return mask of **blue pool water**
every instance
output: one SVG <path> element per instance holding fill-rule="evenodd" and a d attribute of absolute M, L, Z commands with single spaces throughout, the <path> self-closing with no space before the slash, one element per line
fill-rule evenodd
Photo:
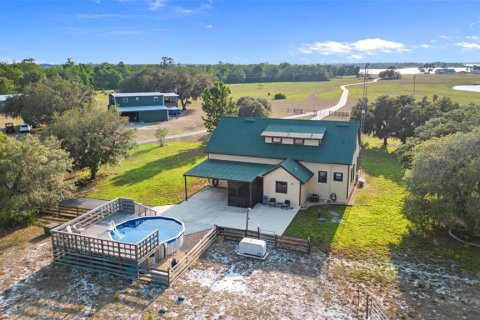
<path fill-rule="evenodd" d="M 129 220 L 117 225 L 116 227 L 120 234 L 110 231 L 110 235 L 113 240 L 134 244 L 138 243 L 151 234 L 154 230 L 159 230 L 160 243 L 173 241 L 180 236 L 181 236 L 184 231 L 184 227 L 182 223 L 176 219 L 165 217 L 143 217 Z"/>

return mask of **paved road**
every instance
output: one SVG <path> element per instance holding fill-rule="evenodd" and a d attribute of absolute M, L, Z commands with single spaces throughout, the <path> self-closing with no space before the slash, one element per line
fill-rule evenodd
<path fill-rule="evenodd" d="M 363 81 L 358 83 L 350 84 L 341 86 L 342 94 L 337 104 L 329 108 L 317 111 L 316 113 L 312 112 L 301 114 L 283 117 L 283 119 L 292 119 L 299 118 L 311 115 L 317 115 L 310 120 L 320 120 L 328 116 L 329 116 L 329 112 L 337 111 L 346 105 L 347 101 L 348 101 L 349 91 L 346 87 L 358 85 L 363 85 Z M 165 140 L 177 139 L 199 135 L 203 135 L 207 133 L 207 130 L 203 129 L 205 130 L 200 130 L 188 132 L 180 134 L 172 135 L 168 135 Z M 150 143 L 159 141 L 155 137 L 150 139 L 140 140 L 136 144 L 143 144 Z M 377 82 L 380 78 L 377 78 L 372 81 L 366 83 L 373 83 Z"/>
<path fill-rule="evenodd" d="M 349 91 L 346 87 L 358 85 L 363 85 L 363 81 L 358 83 L 350 84 L 341 86 L 342 94 L 337 104 L 329 108 L 320 110 L 316 112 L 312 112 L 301 114 L 284 117 L 284 119 L 292 119 L 299 118 L 311 115 L 316 115 L 310 120 L 320 120 L 328 116 L 329 116 L 329 112 L 339 111 L 338 110 L 345 106 L 348 100 Z M 380 79 L 378 77 L 372 81 L 367 82 L 367 84 L 376 82 Z"/>
<path fill-rule="evenodd" d="M 199 135 L 203 135 L 207 133 L 207 130 L 203 129 L 204 130 L 192 131 L 180 134 L 172 135 L 168 135 L 166 136 L 166 140 L 169 140 L 182 138 Z M 140 144 L 144 144 L 149 143 L 156 142 L 159 140 L 155 138 L 151 138 L 153 139 L 140 140 L 135 143 Z"/>

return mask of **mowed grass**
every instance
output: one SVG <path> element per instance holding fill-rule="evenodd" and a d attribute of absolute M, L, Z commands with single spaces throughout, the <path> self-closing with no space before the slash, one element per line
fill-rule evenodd
<path fill-rule="evenodd" d="M 122 161 L 118 167 L 102 170 L 99 176 L 108 175 L 105 179 L 101 180 L 90 190 L 84 195 L 86 196 L 110 200 L 119 197 L 131 198 L 143 204 L 155 206 L 161 205 L 174 204 L 182 200 L 184 196 L 184 180 L 183 173 L 205 159 L 203 152 L 204 143 L 196 141 L 179 141 L 177 142 L 168 142 L 166 146 L 160 147 L 158 143 L 140 145 L 133 150 L 130 157 Z M 188 178 L 190 195 L 203 185 L 203 181 L 193 178 Z"/>
<path fill-rule="evenodd" d="M 469 85 L 480 84 L 480 74 L 466 74 L 436 75 L 434 74 L 428 75 L 421 75 L 415 76 L 415 96 L 420 99 L 427 96 L 430 100 L 434 94 L 443 97 L 448 97 L 461 104 L 478 103 L 480 100 L 480 93 L 453 90 L 452 87 L 458 85 Z M 402 95 L 411 95 L 413 92 L 413 75 L 403 75 L 401 80 L 381 80 L 375 83 L 368 84 L 368 98 L 371 102 L 381 95 L 397 96 Z M 363 86 L 353 86 L 349 88 L 349 103 L 354 105 L 362 96 L 363 90 Z"/>
<path fill-rule="evenodd" d="M 352 207 L 340 206 L 319 206 L 300 211 L 286 230 L 285 235 L 305 238 L 309 236 L 313 244 L 326 251 L 330 251 L 334 254 L 356 259 L 369 259 L 390 260 L 395 253 L 412 254 L 420 258 L 428 257 L 439 263 L 453 263 L 464 269 L 479 273 L 480 267 L 480 255 L 477 248 L 463 245 L 448 237 L 443 232 L 426 239 L 416 236 L 412 231 L 413 224 L 406 218 L 403 203 L 406 191 L 403 181 L 404 172 L 394 152 L 399 145 L 398 141 L 394 141 L 388 148 L 383 147 L 380 140 L 369 137 L 365 139 L 369 145 L 364 152 L 362 163 L 362 168 L 366 174 L 366 184 L 364 188 L 358 190 L 356 201 Z M 340 223 L 330 222 L 318 222 L 318 216 L 331 218 L 333 211 L 344 220 Z"/>
<path fill-rule="evenodd" d="M 286 100 L 294 101 L 311 99 L 314 93 L 318 94 L 317 102 L 337 102 L 342 92 L 340 88 L 341 85 L 359 82 L 359 79 L 355 77 L 345 77 L 343 78 L 336 78 L 326 81 L 304 82 L 282 82 L 260 83 L 229 84 L 232 94 L 232 96 L 235 100 L 243 96 L 248 96 L 264 98 L 272 102 L 275 94 L 281 92 L 285 94 L 287 98 Z"/>
<path fill-rule="evenodd" d="M 358 191 L 355 205 L 351 207 L 341 206 L 327 206 L 313 207 L 307 210 L 299 212 L 286 231 L 286 235 L 305 237 L 310 237 L 311 241 L 323 249 L 330 249 L 339 254 L 358 257 L 367 257 L 372 254 L 383 256 L 387 255 L 391 245 L 399 245 L 403 237 L 408 231 L 409 222 L 402 214 L 402 204 L 405 193 L 402 183 L 403 172 L 393 154 L 393 150 L 380 147 L 375 139 L 368 139 L 373 145 L 365 151 L 362 166 L 367 175 L 367 182 L 364 188 Z M 345 221 L 341 223 L 329 222 L 318 222 L 318 216 L 331 216 L 330 212 L 335 212 Z"/>

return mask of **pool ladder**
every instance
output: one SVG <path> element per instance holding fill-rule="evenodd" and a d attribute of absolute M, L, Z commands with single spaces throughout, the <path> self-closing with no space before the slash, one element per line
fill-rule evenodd
<path fill-rule="evenodd" d="M 113 220 L 109 222 L 109 225 L 108 230 L 114 233 L 115 236 L 120 239 L 123 238 L 123 234 L 118 230 Z"/>

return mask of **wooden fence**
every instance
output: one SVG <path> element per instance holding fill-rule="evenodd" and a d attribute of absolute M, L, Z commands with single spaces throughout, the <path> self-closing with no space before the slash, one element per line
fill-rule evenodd
<path fill-rule="evenodd" d="M 144 206 L 137 204 L 132 199 L 117 198 L 85 213 L 78 217 L 52 230 L 51 229 L 53 256 L 56 263 L 81 267 L 99 271 L 105 271 L 116 274 L 133 278 L 138 278 L 140 271 L 140 264 L 144 261 L 152 254 L 159 249 L 160 244 L 158 231 L 153 232 L 144 239 L 138 244 L 131 244 L 69 232 L 68 229 L 75 226 L 85 228 L 109 216 L 118 212 L 129 212 L 136 217 L 156 214 L 156 212 Z"/>
<path fill-rule="evenodd" d="M 311 250 L 311 243 L 309 239 L 302 239 L 284 236 L 280 236 L 276 234 L 261 233 L 260 227 L 256 231 L 252 230 L 248 230 L 231 228 L 218 226 L 217 231 L 218 235 L 222 235 L 227 239 L 236 240 L 240 241 L 242 238 L 247 237 L 255 238 L 263 240 L 267 243 L 274 246 L 276 248 L 297 251 L 305 253 L 310 254 Z"/>
<path fill-rule="evenodd" d="M 178 262 L 174 267 L 168 270 L 169 285 L 179 278 L 186 270 L 195 263 L 198 259 L 208 248 L 215 240 L 218 235 L 217 227 L 214 227 Z"/>
<path fill-rule="evenodd" d="M 310 240 L 301 239 L 283 236 L 279 236 L 275 234 L 262 233 L 259 228 L 256 230 L 245 230 L 218 226 L 214 226 L 205 236 L 173 267 L 166 270 L 145 270 L 145 274 L 149 276 L 149 280 L 159 282 L 168 286 L 178 279 L 184 272 L 190 268 L 215 240 L 219 236 L 223 236 L 227 239 L 239 241 L 245 237 L 255 238 L 264 240 L 265 242 L 278 248 L 283 249 L 298 251 L 309 254 L 311 249 Z"/>
<path fill-rule="evenodd" d="M 48 208 L 42 208 L 39 210 L 41 214 L 47 214 L 55 216 L 55 217 L 64 219 L 69 220 L 77 217 L 91 210 L 91 209 L 79 207 L 74 207 L 58 205 L 59 206 Z"/>

